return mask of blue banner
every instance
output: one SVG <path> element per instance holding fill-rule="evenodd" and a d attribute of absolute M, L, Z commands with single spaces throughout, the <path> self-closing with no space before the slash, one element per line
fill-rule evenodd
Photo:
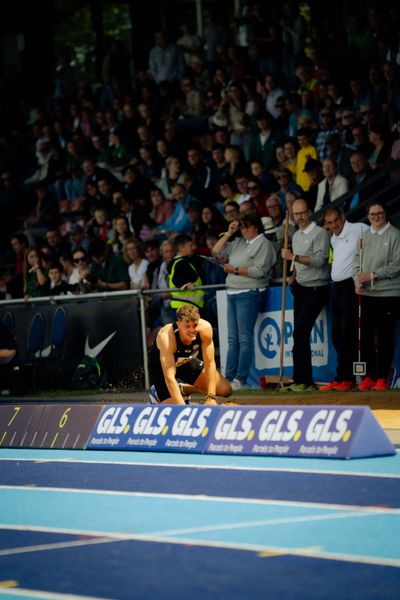
<path fill-rule="evenodd" d="M 105 406 L 89 438 L 87 449 L 113 449 L 218 454 L 262 455 L 299 457 L 350 458 L 396 454 L 396 450 L 367 406 L 350 406 L 205 406 L 149 405 L 144 407 L 136 405 L 114 405 Z"/>
<path fill-rule="evenodd" d="M 279 375 L 280 363 L 280 353 L 281 343 L 284 342 L 283 365 L 283 375 L 292 377 L 293 363 L 292 357 L 293 337 L 293 297 L 289 286 L 286 291 L 285 316 L 282 341 L 281 336 L 282 294 L 282 286 L 268 288 L 265 306 L 257 320 L 255 328 L 255 357 L 254 364 L 247 381 L 247 385 L 258 385 L 260 376 Z M 331 312 L 329 306 L 321 312 L 316 321 L 311 334 L 311 345 L 313 372 L 313 381 L 331 381 L 335 378 L 336 366 L 336 353 L 331 342 Z"/>

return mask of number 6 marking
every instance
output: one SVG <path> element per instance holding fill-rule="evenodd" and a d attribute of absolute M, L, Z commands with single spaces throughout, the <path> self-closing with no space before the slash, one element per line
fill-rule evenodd
<path fill-rule="evenodd" d="M 71 408 L 67 408 L 61 417 L 59 424 L 59 428 L 63 428 L 67 422 L 69 414 L 69 413 L 71 410 Z"/>

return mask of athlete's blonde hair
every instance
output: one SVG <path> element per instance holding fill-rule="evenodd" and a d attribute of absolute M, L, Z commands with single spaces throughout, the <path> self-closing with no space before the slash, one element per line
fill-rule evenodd
<path fill-rule="evenodd" d="M 200 314 L 198 308 L 193 305 L 187 304 L 177 309 L 176 314 L 177 315 L 177 319 L 180 320 L 186 319 L 192 321 L 198 321 L 200 318 Z"/>

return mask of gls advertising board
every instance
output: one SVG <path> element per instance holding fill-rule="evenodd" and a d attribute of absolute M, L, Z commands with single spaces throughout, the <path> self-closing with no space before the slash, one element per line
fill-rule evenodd
<path fill-rule="evenodd" d="M 267 455 L 296 457 L 349 458 L 395 454 L 395 449 L 368 407 L 306 406 L 247 407 L 187 406 L 145 406 L 113 405 L 104 408 L 89 438 L 87 449 L 123 449 L 218 454 Z"/>

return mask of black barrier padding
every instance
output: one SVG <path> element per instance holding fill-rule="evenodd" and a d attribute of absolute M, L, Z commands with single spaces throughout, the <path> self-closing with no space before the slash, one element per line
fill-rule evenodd
<path fill-rule="evenodd" d="M 67 313 L 68 324 L 65 342 L 65 352 L 62 364 L 55 364 L 45 372 L 45 376 L 50 380 L 44 381 L 39 378 L 44 375 L 39 371 L 38 387 L 64 386 L 71 381 L 72 374 L 84 354 L 101 355 L 111 379 L 118 380 L 128 380 L 131 386 L 139 387 L 142 383 L 140 374 L 142 370 L 142 339 L 140 326 L 138 302 L 136 297 L 110 297 L 102 299 L 87 299 L 81 297 L 75 302 L 69 301 L 62 304 Z M 49 302 L 17 304 L 0 309 L 0 320 L 5 311 L 12 313 L 15 319 L 15 337 L 19 354 L 23 362 L 27 351 L 27 339 L 30 323 L 37 312 L 43 313 L 46 323 L 46 331 L 44 345 L 45 355 L 50 343 L 51 319 L 60 302 L 53 303 Z M 60 367 L 64 375 L 60 378 Z"/>

